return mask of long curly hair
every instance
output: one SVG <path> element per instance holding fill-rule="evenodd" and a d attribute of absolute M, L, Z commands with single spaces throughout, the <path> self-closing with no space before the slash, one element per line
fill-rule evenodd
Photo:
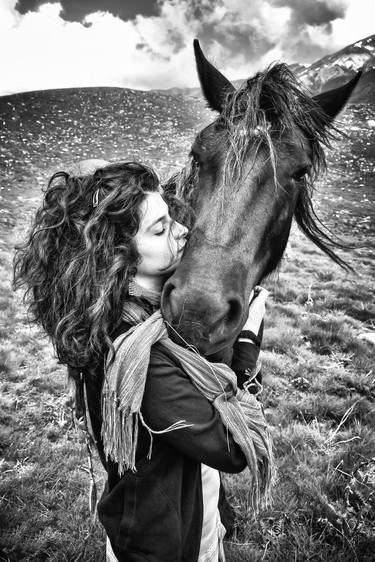
<path fill-rule="evenodd" d="M 36 214 L 28 240 L 22 245 L 17 246 L 14 261 L 14 289 L 25 288 L 25 301 L 32 319 L 41 325 L 52 341 L 60 362 L 79 369 L 99 360 L 111 347 L 111 334 L 120 323 L 123 305 L 127 292 L 129 280 L 134 276 L 140 258 L 134 240 L 140 224 L 139 206 L 148 192 L 154 192 L 160 189 L 159 179 L 152 168 L 135 162 L 109 164 L 90 175 L 76 177 L 64 172 L 55 173 L 49 181 L 42 204 Z M 168 198 L 175 216 L 180 204 L 170 193 Z"/>

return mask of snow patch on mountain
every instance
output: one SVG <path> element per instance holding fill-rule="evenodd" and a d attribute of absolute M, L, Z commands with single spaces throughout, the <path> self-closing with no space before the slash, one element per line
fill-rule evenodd
<path fill-rule="evenodd" d="M 355 91 L 351 101 L 357 102 L 375 103 L 375 34 L 356 42 L 335 53 L 326 56 L 313 63 L 309 68 L 297 70 L 297 74 L 301 80 L 314 94 L 341 86 L 352 78 L 356 72 L 362 69 L 363 73 L 360 81 Z"/>

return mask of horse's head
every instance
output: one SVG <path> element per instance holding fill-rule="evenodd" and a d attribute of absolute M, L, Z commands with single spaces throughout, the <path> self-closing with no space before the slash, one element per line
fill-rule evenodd
<path fill-rule="evenodd" d="M 231 342 L 240 330 L 246 318 L 250 294 L 255 285 L 274 269 L 280 260 L 287 242 L 293 215 L 304 232 L 336 261 L 340 262 L 327 244 L 327 237 L 318 227 L 311 204 L 310 192 L 313 178 L 325 164 L 323 147 L 328 145 L 332 134 L 332 120 L 343 107 L 358 80 L 358 76 L 345 86 L 312 98 L 304 91 L 287 66 L 280 64 L 273 66 L 249 80 L 238 90 L 206 60 L 196 40 L 195 51 L 198 72 L 203 92 L 211 108 L 219 113 L 215 121 L 199 133 L 192 146 L 190 164 L 176 180 L 177 193 L 191 203 L 196 213 L 196 222 L 179 268 L 165 285 L 162 298 L 162 308 L 165 318 L 184 339 L 204 353 L 208 354 Z"/>

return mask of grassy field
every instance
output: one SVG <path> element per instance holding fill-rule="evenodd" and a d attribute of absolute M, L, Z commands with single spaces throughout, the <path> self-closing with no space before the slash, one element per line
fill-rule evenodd
<path fill-rule="evenodd" d="M 370 191 L 374 168 L 368 167 L 368 159 L 358 168 L 358 157 L 350 169 L 346 152 L 342 150 L 341 157 L 331 158 L 331 173 L 322 185 L 332 186 L 317 201 L 323 213 L 356 249 L 341 254 L 351 263 L 356 273 L 345 273 L 312 246 L 297 230 L 293 230 L 286 254 L 278 271 L 265 284 L 271 291 L 268 308 L 262 357 L 264 380 L 264 403 L 274 438 L 278 472 L 272 504 L 254 518 L 248 506 L 246 473 L 225 478 L 238 518 L 236 532 L 226 543 L 228 562 L 373 561 L 375 556 L 375 402 L 374 345 L 359 336 L 375 330 L 374 244 L 373 215 L 362 194 Z M 21 239 L 40 198 L 40 187 L 51 172 L 72 160 L 87 157 L 91 144 L 79 149 L 80 139 L 60 139 L 58 147 L 43 136 L 35 137 L 34 151 L 19 143 L 7 117 L 12 146 L 3 142 L 9 158 L 3 168 L 0 225 L 1 310 L 0 343 L 0 472 L 0 561 L 104 561 L 104 534 L 98 522 L 92 519 L 89 509 L 90 479 L 84 433 L 75 425 L 65 370 L 54 358 L 51 346 L 39 330 L 29 325 L 20 295 L 12 292 L 10 284 L 13 247 Z M 175 162 L 186 152 L 195 119 L 194 111 L 190 121 L 181 125 L 179 118 L 169 117 L 171 122 L 156 143 L 172 142 L 171 131 L 184 129 Z M 337 193 L 342 187 L 364 181 L 360 197 L 349 197 L 339 205 Z M 146 155 L 143 159 L 157 165 L 160 157 L 154 147 L 138 144 L 131 156 Z M 109 145 L 90 153 L 95 157 L 119 158 Z M 104 483 L 104 473 L 95 457 L 95 475 L 99 491 Z M 169 171 L 170 161 L 164 159 L 159 166 L 165 174 Z M 63 159 L 58 150 L 63 144 L 68 148 Z M 27 154 L 25 165 L 22 150 Z"/>

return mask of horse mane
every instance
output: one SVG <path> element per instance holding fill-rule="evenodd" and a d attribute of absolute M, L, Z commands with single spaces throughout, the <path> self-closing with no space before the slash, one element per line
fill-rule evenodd
<path fill-rule="evenodd" d="M 250 154 L 248 147 L 252 146 L 251 157 L 254 165 L 260 148 L 266 146 L 272 166 L 275 184 L 277 187 L 277 153 L 274 142 L 281 139 L 284 133 L 299 129 L 303 132 L 310 146 L 312 167 L 302 181 L 294 213 L 297 224 L 307 237 L 339 265 L 345 268 L 350 268 L 334 251 L 332 247 L 349 248 L 331 236 L 328 230 L 318 218 L 312 205 L 313 185 L 318 174 L 326 169 L 325 148 L 330 148 L 332 140 L 336 138 L 339 132 L 332 122 L 286 64 L 274 64 L 244 82 L 239 89 L 227 95 L 222 111 L 216 121 L 216 128 L 225 131 L 226 145 L 226 154 L 223 172 L 223 180 L 217 192 L 218 197 L 223 196 L 227 189 L 235 190 L 243 173 L 244 164 Z M 172 189 L 189 204 L 193 204 L 196 194 L 198 168 L 192 157 L 187 165 L 167 182 L 168 189 Z"/>
<path fill-rule="evenodd" d="M 242 169 L 250 144 L 255 144 L 257 149 L 265 143 L 268 147 L 272 164 L 275 165 L 276 155 L 274 144 L 274 140 L 280 139 L 286 131 L 292 131 L 298 128 L 302 130 L 311 145 L 313 173 L 318 173 L 325 165 L 325 160 L 323 146 L 330 146 L 330 141 L 335 137 L 333 128 L 327 127 L 328 118 L 294 75 L 286 64 L 274 64 L 243 83 L 240 88 L 227 96 L 219 121 L 229 134 L 229 147 L 225 168 L 225 172 L 232 186 L 242 174 Z M 258 151 L 254 150 L 254 160 Z"/>

